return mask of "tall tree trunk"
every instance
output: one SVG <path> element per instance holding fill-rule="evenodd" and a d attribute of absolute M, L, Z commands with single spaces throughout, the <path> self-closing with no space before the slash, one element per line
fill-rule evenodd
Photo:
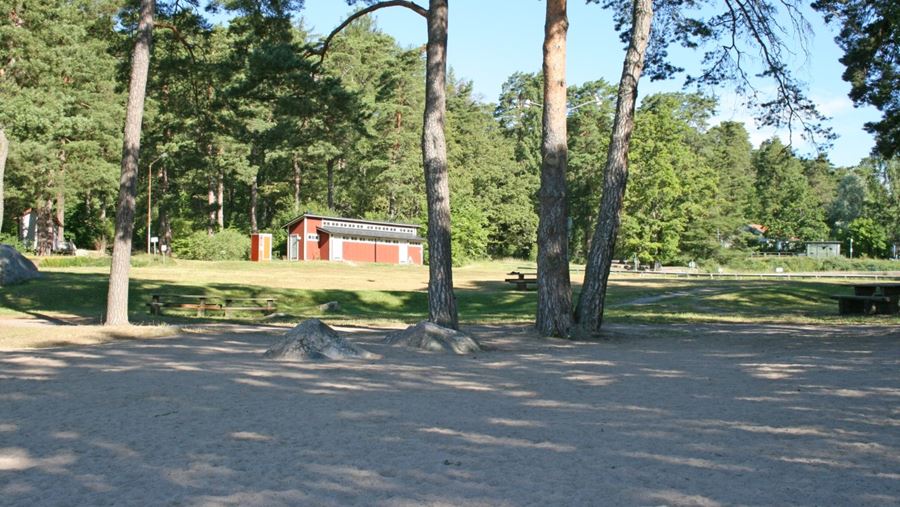
<path fill-rule="evenodd" d="M 0 129 L 0 232 L 2 232 L 3 221 L 4 217 L 4 209 L 5 203 L 4 199 L 5 195 L 4 185 L 5 167 L 8 154 L 9 144 L 8 140 L 3 129 Z"/>
<path fill-rule="evenodd" d="M 216 231 L 216 194 L 215 196 L 216 188 L 215 178 L 211 173 L 208 177 L 208 195 L 207 218 L 207 232 L 211 237 Z"/>
<path fill-rule="evenodd" d="M 133 55 L 123 143 L 123 152 L 116 220 L 116 225 L 108 294 L 106 325 L 128 325 L 128 302 L 130 262 L 134 221 L 136 185 L 140 146 L 141 127 L 149 66 L 150 50 L 152 39 L 154 0 L 141 0 L 141 11 Z"/>
<path fill-rule="evenodd" d="M 422 139 L 423 163 L 427 198 L 428 216 L 429 277 L 428 296 L 430 321 L 442 326 L 458 330 L 458 316 L 456 299 L 453 292 L 451 238 L 451 218 L 448 168 L 444 124 L 446 104 L 446 62 L 448 19 L 448 0 L 431 0 L 427 17 L 428 31 L 426 65 L 426 98 Z"/>
<path fill-rule="evenodd" d="M 167 198 L 169 189 L 168 171 L 165 164 L 160 164 L 159 174 L 160 192 L 161 197 L 158 200 L 158 213 L 160 240 L 160 250 L 165 245 L 165 251 L 162 255 L 171 255 L 171 249 L 173 237 L 168 208 L 169 203 Z"/>
<path fill-rule="evenodd" d="M 337 160 L 336 158 L 328 159 L 327 166 L 327 206 L 329 210 L 334 210 L 334 167 Z"/>
<path fill-rule="evenodd" d="M 601 328 L 607 286 L 616 239 L 620 223 L 620 214 L 627 180 L 630 139 L 634 124 L 635 103 L 653 16 L 652 0 L 635 0 L 633 7 L 633 17 L 630 43 L 626 54 L 619 86 L 616 111 L 605 170 L 599 215 L 591 243 L 583 285 L 576 312 L 576 334 L 580 336 L 596 335 Z"/>
<path fill-rule="evenodd" d="M 52 215 L 53 204 L 52 200 L 48 198 L 44 198 L 40 207 L 37 213 L 37 222 L 35 232 L 36 249 L 39 256 L 44 256 L 51 255 L 52 251 L 54 236 L 53 216 Z"/>
<path fill-rule="evenodd" d="M 545 336 L 567 337 L 573 324 L 571 284 L 569 274 L 566 185 L 567 155 L 567 90 L 565 77 L 567 20 L 566 0 L 547 0 L 544 43 L 543 48 L 544 100 L 543 110 L 541 184 L 539 193 L 540 209 L 537 264 L 538 268 L 538 284 L 536 325 L 538 332 Z"/>
<path fill-rule="evenodd" d="M 55 210 L 56 208 L 55 225 L 56 229 L 55 234 L 54 248 L 58 249 L 62 242 L 64 242 L 65 223 L 65 200 L 64 191 L 61 189 L 57 191 L 56 198 L 56 203 Z"/>
<path fill-rule="evenodd" d="M 218 230 L 224 230 L 224 170 L 220 170 L 217 175 L 216 182 L 217 186 L 216 193 L 217 198 L 216 207 L 216 221 Z"/>
<path fill-rule="evenodd" d="M 250 195 L 250 225 L 251 233 L 257 233 L 258 231 L 257 215 L 258 201 L 258 186 L 257 177 L 255 174 L 251 182 Z"/>
<path fill-rule="evenodd" d="M 292 153 L 293 177 L 293 200 L 294 214 L 299 213 L 300 209 L 300 200 L 301 178 L 301 167 L 297 153 Z"/>

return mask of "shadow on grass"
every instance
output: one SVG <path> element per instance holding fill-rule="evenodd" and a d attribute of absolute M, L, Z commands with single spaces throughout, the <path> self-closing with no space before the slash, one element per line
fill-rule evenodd
<path fill-rule="evenodd" d="M 828 295 L 847 293 L 850 289 L 845 285 L 815 282 L 781 281 L 699 281 L 673 280 L 664 284 L 613 280 L 608 293 L 605 320 L 611 322 L 730 322 L 734 321 L 839 323 L 843 322 L 892 323 L 900 321 L 900 316 L 854 317 L 838 316 L 836 303 Z M 238 314 L 227 320 L 221 314 L 199 319 L 188 311 L 168 311 L 166 316 L 151 316 L 147 309 L 152 294 L 204 294 L 214 297 L 273 297 L 277 299 L 278 313 L 291 320 L 316 317 L 337 321 L 357 320 L 415 322 L 428 317 L 427 293 L 423 291 L 345 290 L 336 289 L 318 290 L 274 288 L 236 283 L 182 284 L 132 278 L 129 296 L 130 319 L 136 323 L 163 322 L 210 322 L 260 320 L 260 313 Z M 108 278 L 105 274 L 49 272 L 43 278 L 7 288 L 0 294 L 0 307 L 52 321 L 72 315 L 88 322 L 101 323 L 105 311 Z M 463 323 L 530 322 L 535 313 L 537 297 L 536 291 L 516 291 L 502 281 L 487 280 L 475 283 L 473 288 L 456 289 L 460 318 Z M 325 313 L 318 306 L 331 301 L 339 302 L 340 310 Z M 659 297 L 650 303 L 638 303 L 641 299 Z M 575 285 L 573 300 L 577 300 L 579 286 Z"/>
<path fill-rule="evenodd" d="M 315 290 L 272 288 L 234 283 L 192 284 L 175 284 L 150 280 L 132 279 L 129 294 L 129 315 L 132 322 L 163 322 L 243 320 L 250 318 L 259 321 L 260 313 L 237 314 L 237 319 L 226 319 L 220 316 L 201 318 L 190 315 L 189 311 L 166 310 L 165 316 L 150 316 L 148 305 L 152 294 L 204 294 L 214 297 L 273 297 L 277 299 L 278 313 L 290 318 L 326 317 L 331 320 L 389 320 L 407 322 L 419 321 L 427 317 L 427 292 L 421 291 L 332 290 Z M 90 273 L 57 273 L 49 272 L 41 279 L 10 287 L 0 295 L 0 306 L 18 312 L 49 320 L 61 320 L 55 315 L 70 315 L 100 323 L 105 312 L 108 279 L 107 275 Z M 456 290 L 461 315 L 468 321 L 510 321 L 528 319 L 535 311 L 535 293 L 504 291 L 501 286 Z M 325 313 L 318 306 L 331 301 L 339 302 L 340 310 Z"/>

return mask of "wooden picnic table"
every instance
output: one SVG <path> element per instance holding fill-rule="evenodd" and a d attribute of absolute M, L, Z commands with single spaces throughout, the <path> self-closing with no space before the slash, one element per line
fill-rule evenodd
<path fill-rule="evenodd" d="M 232 311 L 259 311 L 269 315 L 276 310 L 276 298 L 268 296 L 260 297 L 227 297 L 203 295 L 181 294 L 151 294 L 151 302 L 147 304 L 150 308 L 150 313 L 156 315 L 162 315 L 162 308 L 171 308 L 194 309 L 197 317 L 204 317 L 207 310 L 218 311 L 224 311 L 226 318 Z"/>
<path fill-rule="evenodd" d="M 835 295 L 830 297 L 838 301 L 840 314 L 895 314 L 900 313 L 900 283 L 892 282 L 867 282 L 852 285 L 854 291 L 853 295 Z"/>
<path fill-rule="evenodd" d="M 529 290 L 529 285 L 533 285 L 536 286 L 537 282 L 537 274 L 533 272 L 527 272 L 513 271 L 507 274 L 510 275 L 515 275 L 514 277 L 505 279 L 505 282 L 510 283 L 515 285 L 515 290 L 523 290 L 521 291 Z"/>

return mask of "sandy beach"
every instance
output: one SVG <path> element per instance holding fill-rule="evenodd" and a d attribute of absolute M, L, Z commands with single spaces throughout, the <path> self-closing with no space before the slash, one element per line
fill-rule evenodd
<path fill-rule="evenodd" d="M 0 506 L 201 505 L 277 506 L 282 505 L 470 506 L 629 505 L 900 505 L 900 329 L 887 327 L 817 327 L 756 325 L 608 326 L 606 341 L 588 342 L 537 339 L 527 328 L 503 326 L 465 329 L 494 350 L 469 356 L 447 356 L 382 346 L 383 330 L 343 329 L 351 341 L 383 357 L 377 360 L 333 363 L 276 362 L 261 358 L 282 328 L 219 326 L 204 327 L 172 338 L 108 343 L 103 345 L 0 352 Z"/>

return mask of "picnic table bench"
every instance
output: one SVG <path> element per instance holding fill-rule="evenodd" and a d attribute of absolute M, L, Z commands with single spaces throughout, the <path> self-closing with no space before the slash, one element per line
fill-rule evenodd
<path fill-rule="evenodd" d="M 275 297 L 254 297 L 238 298 L 202 295 L 168 294 L 151 294 L 151 303 L 146 303 L 152 315 L 162 315 L 163 308 L 176 308 L 196 310 L 196 317 L 204 317 L 207 311 L 223 311 L 226 317 L 233 311 L 259 311 L 268 314 L 274 313 L 277 308 Z"/>
<path fill-rule="evenodd" d="M 531 288 L 536 289 L 537 279 L 536 273 L 532 273 L 513 271 L 507 274 L 516 276 L 507 279 L 506 277 L 505 282 L 515 285 L 515 290 L 523 290 L 521 291 L 529 290 L 529 285 L 534 286 Z"/>
<path fill-rule="evenodd" d="M 838 300 L 839 314 L 895 314 L 900 313 L 900 283 L 893 283 L 878 282 L 874 283 L 863 283 L 853 285 L 854 295 L 833 295 L 829 298 Z"/>

